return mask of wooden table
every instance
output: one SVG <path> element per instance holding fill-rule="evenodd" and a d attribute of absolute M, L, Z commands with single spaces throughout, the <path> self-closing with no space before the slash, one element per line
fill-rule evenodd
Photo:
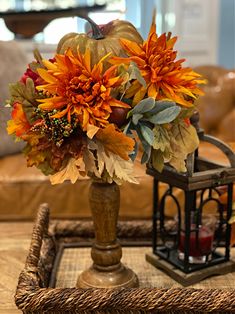
<path fill-rule="evenodd" d="M 17 309 L 14 302 L 14 298 L 15 290 L 17 285 L 19 273 L 23 269 L 26 257 L 28 253 L 31 238 L 33 223 L 27 222 L 14 222 L 6 223 L 0 222 L 0 274 L 1 278 L 0 283 L 0 314 L 8 314 L 23 313 Z"/>

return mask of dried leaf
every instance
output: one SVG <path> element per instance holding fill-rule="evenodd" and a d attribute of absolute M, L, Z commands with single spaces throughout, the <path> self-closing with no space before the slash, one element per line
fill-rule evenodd
<path fill-rule="evenodd" d="M 90 172 L 94 171 L 93 172 L 97 177 L 101 177 L 104 171 L 105 166 L 102 154 L 104 152 L 104 148 L 102 144 L 99 141 L 95 140 L 89 141 L 88 139 L 88 146 L 87 146 L 94 158 L 95 167 L 92 166 L 92 170 L 90 170 Z M 86 159 L 84 162 L 85 162 L 86 165 Z M 91 154 L 89 157 L 91 158 Z M 90 158 L 90 162 L 92 162 Z"/>
<path fill-rule="evenodd" d="M 38 98 L 35 93 L 35 89 L 33 80 L 31 78 L 27 78 L 26 82 L 26 86 L 23 82 L 18 81 L 17 83 L 9 85 L 9 91 L 11 95 L 11 97 L 10 102 L 12 106 L 15 102 L 18 102 L 22 104 L 25 113 L 29 122 L 34 122 L 34 108 L 37 104 L 36 98 Z"/>
<path fill-rule="evenodd" d="M 68 163 L 66 167 L 60 171 L 55 174 L 50 176 L 50 180 L 52 185 L 62 183 L 67 180 L 69 180 L 72 182 L 70 183 L 75 183 L 78 179 L 84 177 L 85 175 L 85 165 L 82 158 L 77 159 L 71 158 Z"/>
<path fill-rule="evenodd" d="M 185 161 L 188 155 L 189 154 L 195 151 L 199 144 L 199 140 L 195 128 L 191 125 L 187 126 L 183 121 L 181 124 L 177 124 L 172 126 L 171 133 L 171 142 L 172 156 L 169 162 L 177 171 L 182 172 L 186 172 L 187 170 L 185 165 Z"/>
<path fill-rule="evenodd" d="M 23 82 L 18 81 L 17 83 L 9 84 L 9 90 L 11 95 L 15 103 L 15 101 L 24 102 L 25 100 L 32 104 L 34 104 L 36 99 L 34 83 L 32 79 L 31 78 L 27 78 L 26 83 L 25 85 Z"/>
<path fill-rule="evenodd" d="M 113 124 L 109 124 L 106 128 L 102 129 L 101 129 L 96 133 L 96 137 L 102 144 L 107 154 L 110 152 L 117 155 L 121 157 L 122 159 L 127 160 L 129 159 L 129 154 L 133 151 L 135 143 L 133 139 L 127 136 L 121 132 L 116 130 L 114 125 Z"/>
<path fill-rule="evenodd" d="M 163 153 L 162 151 L 158 149 L 158 150 L 153 149 L 152 151 L 151 158 L 152 164 L 155 169 L 159 172 L 161 172 L 163 170 L 164 164 L 164 160 Z"/>
<path fill-rule="evenodd" d="M 88 161 L 92 163 L 93 174 L 97 177 L 100 178 L 110 183 L 114 181 L 118 184 L 121 184 L 124 180 L 133 183 L 138 183 L 138 182 L 133 175 L 133 162 L 129 160 L 127 161 L 123 159 L 117 155 L 110 152 L 107 154 L 104 147 L 102 143 L 96 140 L 94 143 L 94 140 L 91 146 L 88 142 L 88 149 L 95 149 L 94 154 L 92 153 L 92 157 L 89 154 L 89 158 L 95 158 L 95 159 Z M 87 167 L 87 160 L 85 160 L 85 164 Z"/>
<path fill-rule="evenodd" d="M 30 167 L 34 166 L 39 167 L 39 165 L 43 163 L 45 161 L 46 157 L 46 151 L 39 151 L 38 152 L 37 147 L 32 147 L 30 151 L 27 156 L 27 166 Z"/>
<path fill-rule="evenodd" d="M 87 134 L 88 138 L 92 139 L 99 130 L 100 128 L 94 125 L 88 124 L 87 127 Z"/>
<path fill-rule="evenodd" d="M 167 149 L 171 148 L 170 147 L 170 137 L 167 130 L 163 127 L 159 125 L 158 125 L 154 127 L 153 131 L 154 137 L 153 144 L 153 148 L 156 150 L 160 149 L 163 152 Z"/>
<path fill-rule="evenodd" d="M 88 149 L 84 149 L 83 154 L 83 159 L 85 166 L 85 170 L 87 174 L 88 172 L 95 173 L 99 178 L 99 175 L 97 171 L 96 171 L 97 169 L 96 164 L 96 160 L 94 154 Z"/>
<path fill-rule="evenodd" d="M 134 80 L 134 79 L 138 80 L 140 84 L 146 88 L 146 82 L 141 73 L 136 63 L 134 62 L 130 62 L 129 69 L 128 67 L 129 76 L 129 80 Z"/>
<path fill-rule="evenodd" d="M 124 181 L 137 184 L 138 182 L 136 179 L 133 174 L 133 162 L 129 160 L 128 161 L 124 160 L 117 155 L 110 152 L 108 157 L 105 152 L 102 155 L 105 165 L 105 167 L 110 177 L 111 178 L 118 184 L 119 184 Z M 116 178 L 118 178 L 117 182 Z"/>

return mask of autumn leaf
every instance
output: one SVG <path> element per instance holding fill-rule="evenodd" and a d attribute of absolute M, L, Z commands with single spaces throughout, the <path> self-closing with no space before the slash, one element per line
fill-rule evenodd
<path fill-rule="evenodd" d="M 102 143 L 107 154 L 109 155 L 109 151 L 116 155 L 120 156 L 121 158 L 125 160 L 129 160 L 129 153 L 133 151 L 135 143 L 133 139 L 127 136 L 121 132 L 116 130 L 114 125 L 113 124 L 109 124 L 106 128 L 102 129 L 99 130 L 96 134 L 96 138 Z"/>
<path fill-rule="evenodd" d="M 8 134 L 14 134 L 19 137 L 20 137 L 24 134 L 30 129 L 30 125 L 25 114 L 21 103 L 16 102 L 13 107 L 12 114 L 12 120 L 9 120 L 7 123 L 7 128 Z"/>
<path fill-rule="evenodd" d="M 89 169 L 89 172 L 93 173 L 96 177 L 101 178 L 106 182 L 112 183 L 113 181 L 120 185 L 124 180 L 125 181 L 137 184 L 138 182 L 134 176 L 133 171 L 133 162 L 130 160 L 125 160 L 116 154 L 109 152 L 107 156 L 103 144 L 97 140 L 95 141 L 88 141 L 88 149 L 84 151 L 83 159 L 85 164 L 86 169 Z"/>
<path fill-rule="evenodd" d="M 84 149 L 83 154 L 83 159 L 85 166 L 85 170 L 87 174 L 91 173 L 91 174 L 93 173 L 97 178 L 101 178 L 102 173 L 104 168 L 104 162 L 101 167 L 97 164 L 97 160 L 95 157 L 95 156 L 94 152 L 89 149 L 90 148 L 88 144 L 87 148 Z M 96 147 L 96 144 L 95 145 Z"/>
<path fill-rule="evenodd" d="M 104 163 L 105 168 L 104 168 L 109 176 L 109 178 L 108 182 L 112 182 L 113 181 L 117 183 L 117 184 L 121 184 L 124 181 L 137 184 L 138 182 L 136 179 L 133 174 L 133 162 L 129 160 L 125 160 L 118 156 L 118 155 L 114 154 L 110 151 L 108 156 L 103 149 L 103 151 L 99 150 L 97 154 L 99 159 L 101 159 Z"/>
<path fill-rule="evenodd" d="M 25 85 L 24 83 L 19 81 L 16 83 L 9 84 L 9 90 L 13 100 L 15 101 L 16 100 L 20 102 L 22 102 L 26 101 L 31 104 L 35 104 L 35 101 L 36 97 L 34 83 L 32 79 L 31 78 L 27 78 L 26 83 Z"/>
<path fill-rule="evenodd" d="M 37 167 L 45 161 L 46 157 L 46 152 L 44 151 L 38 151 L 36 147 L 33 147 L 30 152 L 27 156 L 27 166 L 30 167 L 35 166 Z"/>
<path fill-rule="evenodd" d="M 164 165 L 164 159 L 162 151 L 159 149 L 155 150 L 154 148 L 152 151 L 151 158 L 152 164 L 155 169 L 159 172 L 162 172 Z"/>
<path fill-rule="evenodd" d="M 169 149 L 170 145 L 170 137 L 167 130 L 162 126 L 158 125 L 156 125 L 153 129 L 154 139 L 153 144 L 153 148 L 156 150 L 160 149 L 163 153 L 166 149 Z"/>
<path fill-rule="evenodd" d="M 187 170 L 185 165 L 185 161 L 188 155 L 193 152 L 195 151 L 199 144 L 199 140 L 195 129 L 192 125 L 188 126 L 183 122 L 184 123 L 173 125 L 172 129 L 171 130 L 171 144 L 172 156 L 169 161 L 169 162 L 177 171 L 182 172 L 186 172 Z"/>
<path fill-rule="evenodd" d="M 87 127 L 87 134 L 88 138 L 92 139 L 99 130 L 100 128 L 94 125 L 90 124 L 88 124 Z"/>
<path fill-rule="evenodd" d="M 71 158 L 68 163 L 66 167 L 60 171 L 55 174 L 50 176 L 50 180 L 52 185 L 53 185 L 65 182 L 63 181 L 69 180 L 72 182 L 70 183 L 75 183 L 78 179 L 84 177 L 85 175 L 85 166 L 82 158 L 77 159 Z"/>

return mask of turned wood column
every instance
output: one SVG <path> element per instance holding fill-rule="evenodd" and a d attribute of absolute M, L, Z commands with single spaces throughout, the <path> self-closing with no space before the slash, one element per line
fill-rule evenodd
<path fill-rule="evenodd" d="M 134 287 L 138 286 L 138 281 L 137 277 L 133 271 L 126 267 L 121 263 L 122 251 L 121 247 L 116 238 L 116 233 L 119 209 L 120 205 L 120 193 L 119 186 L 115 183 L 110 184 L 97 181 L 93 181 L 90 187 L 89 198 L 90 206 L 94 225 L 95 235 L 95 241 L 91 250 L 91 257 L 93 261 L 93 265 L 89 269 L 84 271 L 79 277 L 77 282 L 77 286 L 82 288 L 95 287 L 109 288 L 122 287 Z"/>

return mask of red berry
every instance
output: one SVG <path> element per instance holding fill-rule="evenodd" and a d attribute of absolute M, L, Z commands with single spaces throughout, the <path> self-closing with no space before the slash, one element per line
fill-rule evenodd
<path fill-rule="evenodd" d="M 110 123 L 112 123 L 116 124 L 119 128 L 125 124 L 127 114 L 130 109 L 129 108 L 113 107 L 112 108 L 112 113 L 110 115 L 109 119 L 108 119 Z"/>

